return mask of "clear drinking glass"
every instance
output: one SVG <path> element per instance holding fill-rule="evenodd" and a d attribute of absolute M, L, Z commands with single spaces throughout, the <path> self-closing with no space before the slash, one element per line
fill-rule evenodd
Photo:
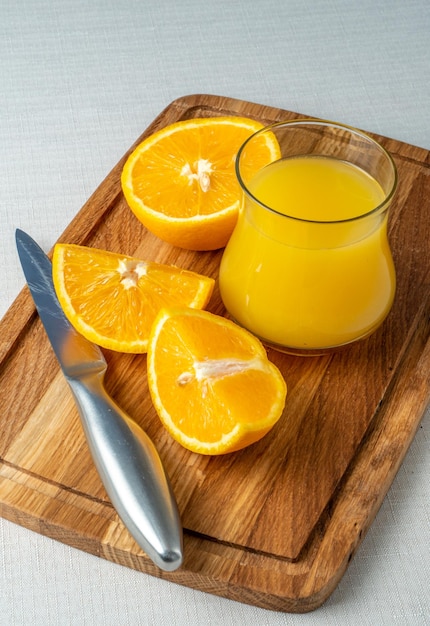
<path fill-rule="evenodd" d="M 380 144 L 359 130 L 336 123 L 318 120 L 302 119 L 272 125 L 252 135 L 239 150 L 236 165 L 237 177 L 242 190 L 242 203 L 237 224 L 222 257 L 219 280 L 221 295 L 226 308 L 235 321 L 251 331 L 265 343 L 282 351 L 300 354 L 320 354 L 366 337 L 378 328 L 390 311 L 395 293 L 395 271 L 387 236 L 388 211 L 397 185 L 396 167 L 391 156 Z M 250 175 L 246 166 L 256 145 L 262 138 L 278 145 L 276 156 L 256 174 Z"/>

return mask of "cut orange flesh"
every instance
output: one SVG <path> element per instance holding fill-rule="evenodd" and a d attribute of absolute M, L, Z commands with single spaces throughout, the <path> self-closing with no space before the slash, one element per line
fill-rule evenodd
<path fill-rule="evenodd" d="M 261 123 L 243 117 L 220 117 L 216 118 L 200 118 L 177 122 L 156 132 L 143 141 L 130 155 L 123 169 L 121 183 L 126 201 L 136 216 L 151 232 L 172 245 L 194 250 L 212 250 L 225 246 L 236 224 L 240 197 L 240 190 L 235 173 L 235 158 L 240 147 L 249 136 L 263 127 Z M 279 156 L 279 147 L 275 137 L 269 133 L 262 135 L 261 141 L 253 143 L 253 149 L 247 151 L 245 167 L 255 172 Z"/>
<path fill-rule="evenodd" d="M 160 312 L 153 325 L 148 344 L 148 381 L 153 402 L 161 421 L 173 437 L 186 448 L 197 453 L 215 455 L 235 451 L 251 444 L 262 438 L 282 416 L 287 390 L 284 378 L 274 364 L 269 361 L 265 350 L 258 339 L 229 320 L 208 312 L 186 308 L 171 308 Z"/>
<path fill-rule="evenodd" d="M 57 296 L 68 319 L 76 329 L 89 340 L 103 347 L 122 352 L 139 353 L 146 352 L 149 334 L 153 322 L 160 309 L 167 306 L 175 305 L 200 308 L 205 306 L 209 300 L 214 286 L 214 279 L 173 266 L 164 265 L 97 249 L 69 244 L 57 244 L 54 249 L 53 260 L 53 279 Z"/>

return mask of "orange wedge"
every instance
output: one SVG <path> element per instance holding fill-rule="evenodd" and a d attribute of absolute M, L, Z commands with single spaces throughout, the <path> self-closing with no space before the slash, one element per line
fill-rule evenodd
<path fill-rule="evenodd" d="M 287 391 L 286 384 L 279 370 L 269 361 L 265 350 L 258 339 L 229 320 L 208 312 L 186 308 L 171 308 L 160 312 L 155 321 L 149 338 L 147 362 L 149 387 L 154 406 L 162 422 L 173 438 L 186 448 L 194 452 L 211 455 L 225 454 L 245 447 L 262 438 L 282 416 Z"/>
<path fill-rule="evenodd" d="M 207 305 L 213 289 L 214 279 L 176 267 L 140 260 L 132 257 L 87 247 L 69 244 L 56 244 L 53 255 L 53 281 L 57 296 L 66 316 L 77 331 L 91 341 L 103 347 L 122 352 L 139 353 L 146 352 L 150 329 L 155 318 L 161 308 L 173 305 L 201 308 Z"/>
<path fill-rule="evenodd" d="M 235 173 L 235 157 L 242 143 L 252 134 L 264 126 L 260 123 L 244 117 L 220 117 L 216 118 L 200 118 L 177 122 L 156 132 L 143 141 L 130 155 L 123 169 L 121 180 L 124 196 L 132 211 L 148 230 L 172 245 L 194 250 L 212 250 L 225 246 L 237 221 L 240 197 L 240 190 Z M 279 146 L 274 135 L 266 134 L 247 153 L 245 167 L 249 167 L 251 174 L 280 156 Z"/>

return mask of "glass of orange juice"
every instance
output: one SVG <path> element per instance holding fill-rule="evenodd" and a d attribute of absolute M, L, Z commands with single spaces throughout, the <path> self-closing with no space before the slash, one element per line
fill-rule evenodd
<path fill-rule="evenodd" d="M 299 119 L 271 125 L 252 135 L 239 150 L 236 162 L 236 173 L 242 192 L 242 201 L 237 224 L 222 257 L 219 279 L 220 291 L 225 307 L 234 320 L 255 334 L 267 345 L 292 354 L 321 354 L 366 337 L 378 328 L 390 311 L 395 293 L 395 271 L 387 236 L 388 211 L 397 185 L 396 167 L 390 154 L 376 141 L 359 130 L 336 123 L 318 120 Z M 250 165 L 258 141 L 272 144 L 272 160 L 256 172 Z"/>

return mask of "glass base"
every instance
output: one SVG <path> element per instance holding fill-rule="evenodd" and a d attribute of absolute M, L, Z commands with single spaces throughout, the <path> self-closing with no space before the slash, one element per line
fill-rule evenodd
<path fill-rule="evenodd" d="M 379 322 L 366 333 L 345 343 L 337 345 L 315 348 L 300 348 L 281 345 L 266 339 L 258 335 L 248 328 L 239 322 L 232 316 L 228 314 L 231 320 L 255 336 L 267 349 L 271 349 L 291 356 L 312 357 L 324 356 L 346 350 L 353 345 L 366 339 L 374 333 L 382 324 L 385 318 Z"/>
<path fill-rule="evenodd" d="M 284 346 L 268 341 L 263 338 L 257 337 L 266 348 L 275 350 L 291 356 L 315 357 L 328 355 L 337 352 L 342 351 L 365 338 L 366 337 L 359 338 L 344 344 L 336 346 L 317 348 L 309 348 L 309 349 Z"/>

